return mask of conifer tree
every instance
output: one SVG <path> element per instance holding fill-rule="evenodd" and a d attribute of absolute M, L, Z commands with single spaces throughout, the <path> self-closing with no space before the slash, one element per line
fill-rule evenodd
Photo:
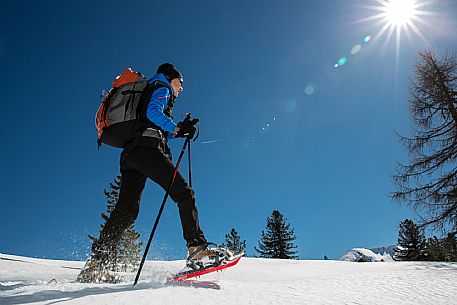
<path fill-rule="evenodd" d="M 433 238 L 429 238 L 427 241 L 425 253 L 426 253 L 426 260 L 431 261 L 442 261 L 453 262 L 457 261 L 457 241 L 456 236 L 452 233 L 448 233 L 446 237 L 442 238 L 438 238 L 434 235 Z"/>
<path fill-rule="evenodd" d="M 457 239 L 454 233 L 448 233 L 447 237 L 443 240 L 443 244 L 444 260 L 450 262 L 456 262 L 457 260 Z"/>
<path fill-rule="evenodd" d="M 418 225 L 416 225 L 412 220 L 406 219 L 400 223 L 400 229 L 399 231 L 397 247 L 395 251 L 395 259 L 409 261 L 416 261 L 424 259 L 425 242 L 425 238 Z"/>
<path fill-rule="evenodd" d="M 262 232 L 261 238 L 258 243 L 258 249 L 256 246 L 255 251 L 259 253 L 261 257 L 269 258 L 290 259 L 298 259 L 298 254 L 296 250 L 297 246 L 292 243 L 296 238 L 294 234 L 294 230 L 290 227 L 290 225 L 282 214 L 278 210 L 274 210 L 271 216 L 267 218 L 267 223 L 266 230 Z"/>
<path fill-rule="evenodd" d="M 241 241 L 241 239 L 238 233 L 235 229 L 236 228 L 232 228 L 231 232 L 225 235 L 226 242 L 225 245 L 232 253 L 236 255 L 246 251 L 246 240 Z"/>
<path fill-rule="evenodd" d="M 120 272 L 134 271 L 139 264 L 142 244 L 139 240 L 140 234 L 135 229 L 133 225 L 130 225 L 123 234 L 119 242 L 109 255 L 109 259 L 110 263 L 108 269 L 112 271 L 122 271 Z M 121 184 L 121 177 L 119 174 L 110 185 L 109 190 L 104 189 L 104 193 L 107 203 L 106 213 L 101 213 L 101 216 L 104 221 L 100 226 L 100 231 L 102 231 L 109 216 L 114 209 L 119 197 L 119 193 Z M 99 239 L 89 234 L 89 237 L 94 243 Z"/>
<path fill-rule="evenodd" d="M 130 271 L 132 272 L 136 270 L 139 265 L 140 261 L 141 250 L 143 243 L 139 241 L 140 235 L 135 229 L 132 224 L 124 233 L 120 242 L 119 247 L 119 256 L 117 262 L 117 267 L 119 271 L 125 272 Z"/>
<path fill-rule="evenodd" d="M 442 240 L 439 239 L 435 236 L 432 237 L 427 239 L 425 250 L 425 260 L 430 261 L 444 261 L 445 259 L 445 255 Z"/>

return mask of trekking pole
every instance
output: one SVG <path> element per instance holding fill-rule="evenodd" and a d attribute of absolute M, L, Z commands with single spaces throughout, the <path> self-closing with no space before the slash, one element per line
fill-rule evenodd
<path fill-rule="evenodd" d="M 189 179 L 189 185 L 192 189 L 192 178 L 191 161 L 191 143 L 189 140 L 188 145 L 188 163 Z"/>
<path fill-rule="evenodd" d="M 192 177 L 191 160 L 191 141 L 189 141 L 188 144 L 188 162 L 189 180 L 189 185 L 192 189 Z M 199 136 L 199 130 L 198 128 L 197 133 L 193 139 L 194 143 L 196 141 Z"/>
<path fill-rule="evenodd" d="M 178 159 L 172 178 L 169 184 L 165 195 L 163 200 L 158 214 L 156 219 L 151 233 L 147 244 L 145 250 L 143 257 L 141 262 L 134 282 L 134 286 L 136 285 L 138 281 L 149 249 L 151 244 L 160 219 L 162 213 L 167 199 L 171 190 L 182 159 L 184 153 L 187 146 L 191 139 L 187 138 L 186 138 Z"/>

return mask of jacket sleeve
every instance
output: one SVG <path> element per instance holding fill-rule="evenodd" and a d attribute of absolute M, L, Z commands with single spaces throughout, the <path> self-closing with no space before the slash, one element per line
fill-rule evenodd
<path fill-rule="evenodd" d="M 164 87 L 160 87 L 154 91 L 152 95 L 146 110 L 146 117 L 153 123 L 165 131 L 169 132 L 169 133 L 173 135 L 174 129 L 177 125 L 173 121 L 173 120 L 164 114 L 164 110 L 170 98 L 170 93 L 168 88 Z"/>

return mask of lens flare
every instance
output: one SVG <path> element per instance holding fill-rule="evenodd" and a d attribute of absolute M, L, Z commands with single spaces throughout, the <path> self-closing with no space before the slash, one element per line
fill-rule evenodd
<path fill-rule="evenodd" d="M 286 103 L 285 107 L 285 111 L 288 113 L 292 113 L 295 112 L 298 108 L 298 103 L 294 100 L 290 100 Z"/>
<path fill-rule="evenodd" d="M 360 52 L 361 49 L 361 45 L 358 44 L 354 46 L 351 50 L 351 54 L 354 55 Z"/>
<path fill-rule="evenodd" d="M 309 96 L 310 96 L 314 94 L 316 90 L 316 86 L 313 83 L 309 83 L 305 88 L 305 94 Z"/>
<path fill-rule="evenodd" d="M 363 42 L 366 44 L 370 42 L 372 38 L 373 37 L 369 35 L 367 36 L 363 39 Z"/>
<path fill-rule="evenodd" d="M 307 86 L 305 89 L 305 94 L 309 96 L 314 94 L 314 87 L 310 86 Z"/>
<path fill-rule="evenodd" d="M 338 66 L 342 66 L 342 65 L 346 64 L 347 60 L 347 58 L 345 57 L 341 57 L 338 61 Z"/>

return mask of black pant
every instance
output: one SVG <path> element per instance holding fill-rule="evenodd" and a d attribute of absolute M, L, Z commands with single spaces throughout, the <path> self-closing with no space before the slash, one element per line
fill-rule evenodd
<path fill-rule="evenodd" d="M 115 207 L 101 232 L 98 244 L 94 244 L 93 248 L 102 248 L 106 250 L 117 243 L 126 229 L 135 222 L 138 215 L 141 197 L 147 178 L 151 179 L 166 190 L 171 180 L 175 168 L 171 160 L 166 153 L 167 149 L 166 145 L 159 139 L 153 138 L 148 138 L 133 149 L 121 163 L 121 187 L 118 201 Z M 198 211 L 196 206 L 194 192 L 182 176 L 178 171 L 173 186 L 170 192 L 170 197 L 177 203 L 179 211 L 183 232 L 183 236 L 187 243 L 187 246 L 194 246 L 206 243 L 204 235 L 199 225 L 198 216 Z"/>

